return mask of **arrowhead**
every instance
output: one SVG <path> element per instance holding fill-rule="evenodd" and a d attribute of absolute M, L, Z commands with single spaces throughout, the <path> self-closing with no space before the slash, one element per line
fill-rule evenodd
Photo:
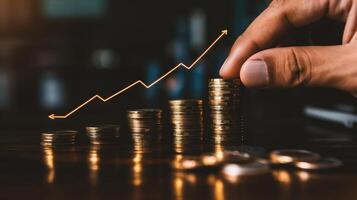
<path fill-rule="evenodd" d="M 226 29 L 227 30 L 222 30 L 222 34 L 223 32 L 226 36 L 228 34 L 228 30 Z"/>
<path fill-rule="evenodd" d="M 52 114 L 48 116 L 50 119 L 54 120 L 55 119 L 55 115 L 53 114 Z"/>

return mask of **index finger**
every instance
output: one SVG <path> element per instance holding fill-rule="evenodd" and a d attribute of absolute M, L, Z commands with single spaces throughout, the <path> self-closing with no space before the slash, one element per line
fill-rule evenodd
<path fill-rule="evenodd" d="M 220 75 L 225 78 L 231 78 L 238 77 L 240 69 L 244 62 L 251 56 L 257 52 L 274 46 L 283 35 L 289 30 L 295 27 L 300 27 L 315 21 L 323 16 L 327 9 L 326 6 L 328 6 L 327 0 L 318 0 L 314 1 L 308 0 L 275 0 L 270 4 L 268 8 L 261 13 L 250 25 L 242 35 L 237 39 L 220 71 Z"/>

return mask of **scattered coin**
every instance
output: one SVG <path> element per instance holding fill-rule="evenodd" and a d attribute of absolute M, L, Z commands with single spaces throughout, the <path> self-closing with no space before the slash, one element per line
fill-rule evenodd
<path fill-rule="evenodd" d="M 269 165 L 256 161 L 252 162 L 251 162 L 243 164 L 227 164 L 223 166 L 222 172 L 225 177 L 229 178 L 241 176 L 245 176 L 260 175 L 269 173 L 270 171 Z"/>
<path fill-rule="evenodd" d="M 204 155 L 192 156 L 183 156 L 178 159 L 174 160 L 172 163 L 173 168 L 177 170 L 183 171 L 200 170 L 211 169 L 219 167 L 222 163 L 215 155 L 211 154 L 202 154 Z"/>
<path fill-rule="evenodd" d="M 199 157 L 187 157 L 187 156 L 177 160 L 173 161 L 172 167 L 173 166 L 176 170 L 181 170 L 185 171 L 198 169 L 202 167 L 203 165 Z"/>
<path fill-rule="evenodd" d="M 223 162 L 230 163 L 240 163 L 238 164 L 246 163 L 254 161 L 255 158 L 250 155 L 250 154 L 238 151 L 224 151 L 223 153 L 222 160 Z"/>
<path fill-rule="evenodd" d="M 321 157 L 319 154 L 309 151 L 305 150 L 289 149 L 286 149 L 282 150 L 276 150 L 271 152 L 270 155 L 270 159 L 273 164 L 291 164 L 295 162 L 305 161 L 310 162 L 318 161 Z"/>
<path fill-rule="evenodd" d="M 204 166 L 209 167 L 213 166 L 213 167 L 217 166 L 223 162 L 216 156 L 212 154 L 205 154 L 201 156 L 201 161 Z"/>
<path fill-rule="evenodd" d="M 238 145 L 240 146 L 230 149 L 231 150 L 240 151 L 238 152 L 246 153 L 254 157 L 264 157 L 266 154 L 266 149 L 262 147 L 258 146 L 244 145 Z"/>
<path fill-rule="evenodd" d="M 314 162 L 302 161 L 294 163 L 295 167 L 296 167 L 303 170 L 312 170 L 310 171 L 317 170 L 322 170 L 333 169 L 339 167 L 340 167 L 343 165 L 342 161 L 339 160 L 334 158 L 323 158 L 319 160 Z"/>

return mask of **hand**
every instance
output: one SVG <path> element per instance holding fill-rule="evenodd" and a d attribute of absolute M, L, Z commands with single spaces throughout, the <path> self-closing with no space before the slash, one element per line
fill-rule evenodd
<path fill-rule="evenodd" d="M 224 78 L 229 78 L 240 77 L 245 86 L 250 87 L 291 87 L 299 85 L 320 86 L 324 86 L 336 88 L 352 93 L 357 94 L 357 0 L 274 0 L 262 14 L 258 16 L 242 35 L 235 42 L 227 59 L 220 70 L 220 75 Z M 327 17 L 336 20 L 340 20 L 346 23 L 343 36 L 343 44 L 335 46 L 315 46 L 272 48 L 276 46 L 282 38 L 290 30 L 308 25 L 322 18 Z"/>

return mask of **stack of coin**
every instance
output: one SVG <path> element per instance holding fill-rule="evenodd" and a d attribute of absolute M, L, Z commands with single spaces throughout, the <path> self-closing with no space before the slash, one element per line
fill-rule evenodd
<path fill-rule="evenodd" d="M 213 140 L 218 144 L 228 141 L 237 142 L 232 139 L 232 137 L 239 138 L 242 136 L 239 134 L 240 126 L 240 122 L 241 118 L 239 112 L 240 95 L 240 91 L 241 83 L 239 79 L 230 80 L 216 79 L 210 79 L 208 87 L 209 87 L 209 101 L 211 121 L 211 127 L 213 134 Z"/>
<path fill-rule="evenodd" d="M 138 109 L 140 110 L 136 110 L 128 111 L 128 115 L 129 127 L 131 131 L 133 134 L 154 133 L 160 133 L 162 130 L 162 110 L 158 109 Z"/>
<path fill-rule="evenodd" d="M 203 128 L 203 100 L 171 100 L 169 104 L 171 112 L 171 122 L 173 130 L 173 135 L 175 150 L 178 153 L 182 153 L 186 147 L 191 146 L 202 140 Z"/>
<path fill-rule="evenodd" d="M 129 127 L 131 132 L 131 136 L 133 144 L 134 152 L 140 153 L 147 152 L 151 151 L 161 139 L 162 127 L 162 110 L 158 109 L 140 109 L 136 110 L 128 111 L 128 117 Z"/>
<path fill-rule="evenodd" d="M 90 126 L 86 127 L 86 132 L 88 137 L 91 144 L 110 144 L 115 143 L 118 141 L 119 135 L 119 131 L 120 127 L 117 125 L 107 124 L 109 125 Z"/>
<path fill-rule="evenodd" d="M 41 133 L 41 145 L 46 146 L 54 146 L 71 145 L 75 144 L 77 133 L 77 131 L 68 130 L 64 130 L 62 131 L 52 131 Z"/>

